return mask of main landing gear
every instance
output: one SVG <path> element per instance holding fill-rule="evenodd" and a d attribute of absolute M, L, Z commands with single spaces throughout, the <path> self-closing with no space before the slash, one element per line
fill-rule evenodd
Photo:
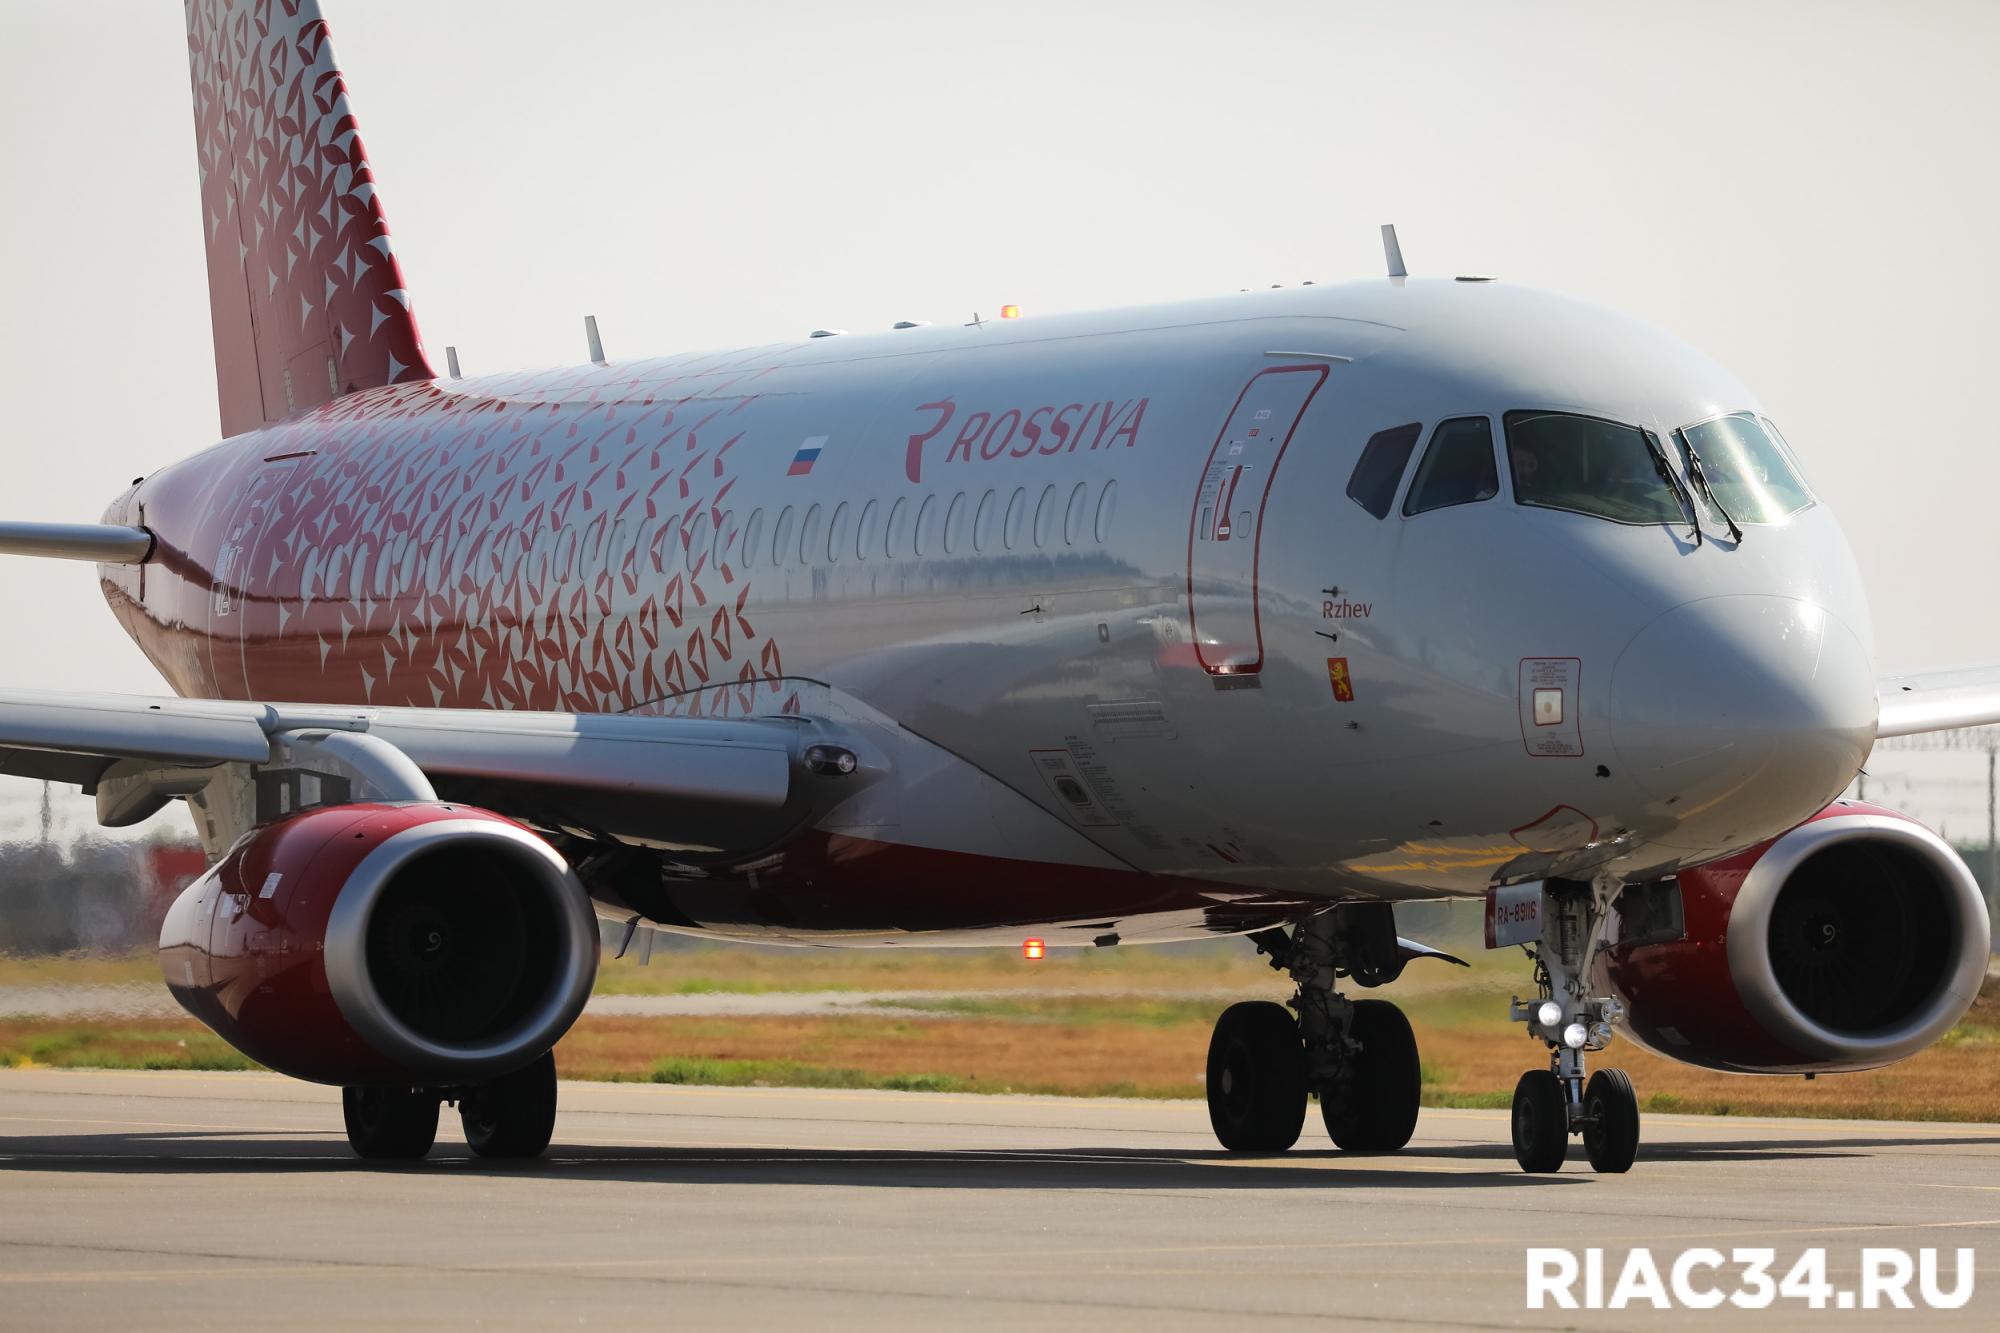
<path fill-rule="evenodd" d="M 1291 1010 L 1272 1002 L 1241 1002 L 1224 1011 L 1216 1025 L 1208 1052 L 1206 1084 L 1211 1124 L 1221 1145 L 1230 1151 L 1275 1153 L 1291 1148 L 1301 1133 L 1309 1093 L 1317 1093 L 1326 1130 L 1337 1147 L 1356 1153 L 1391 1153 L 1407 1145 L 1417 1121 L 1420 1081 L 1417 1047 L 1408 1022 L 1393 1003 L 1347 999 L 1334 990 L 1337 977 L 1350 977 L 1365 988 L 1384 984 L 1399 975 L 1403 964 L 1389 904 L 1366 903 L 1339 906 L 1299 924 L 1290 934 L 1272 928 L 1250 938 L 1298 983 Z"/>
<path fill-rule="evenodd" d="M 535 1157 L 545 1151 L 552 1137 L 557 1103 L 557 1083 L 552 1053 L 545 1053 L 529 1065 L 484 1084 L 461 1088 L 346 1087 L 342 1092 L 344 1120 L 350 1145 L 358 1156 L 372 1160 L 417 1160 L 426 1156 L 434 1144 L 443 1101 L 456 1100 L 465 1139 L 476 1155 L 499 1159 Z"/>
<path fill-rule="evenodd" d="M 1550 1053 L 1549 1067 L 1524 1072 L 1513 1093 L 1511 1123 L 1514 1152 L 1523 1171 L 1553 1173 L 1564 1165 L 1571 1135 L 1580 1135 L 1592 1168 L 1603 1173 L 1627 1172 L 1636 1160 L 1640 1137 L 1639 1107 L 1631 1081 L 1624 1071 L 1606 1068 L 1586 1077 L 1586 1054 L 1606 1048 L 1624 1008 L 1616 998 L 1588 996 L 1588 983 L 1607 912 L 1619 886 L 1550 879 L 1543 885 L 1540 943 L 1531 947 L 1539 998 L 1527 1004 L 1510 1000 L 1510 1019 L 1527 1023 L 1530 1035 L 1544 1042 Z"/>

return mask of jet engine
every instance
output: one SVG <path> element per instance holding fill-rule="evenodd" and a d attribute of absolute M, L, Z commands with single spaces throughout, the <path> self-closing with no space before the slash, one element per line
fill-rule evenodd
<path fill-rule="evenodd" d="M 1629 1031 L 1651 1049 L 1685 1062 L 1736 1072 L 1797 1073 L 1851 1071 L 1882 1066 L 1916 1053 L 1947 1031 L 1973 1005 L 1985 976 L 1992 941 L 1988 912 L 1976 880 L 1959 856 L 1938 835 L 1897 811 L 1841 800 L 1795 828 L 1744 853 L 1679 873 L 1679 930 L 1656 902 L 1673 883 L 1627 888 L 1604 963 L 1609 983 L 1628 1008 Z"/>
<path fill-rule="evenodd" d="M 563 858 L 538 835 L 496 814 L 463 805 L 428 803 L 327 805 L 255 829 L 177 899 L 162 923 L 160 957 L 168 986 L 184 1007 L 253 1059 L 296 1078 L 345 1085 L 450 1086 L 480 1082 L 523 1066 L 551 1048 L 579 1015 L 592 989 L 598 960 L 598 934 L 586 895 Z"/>

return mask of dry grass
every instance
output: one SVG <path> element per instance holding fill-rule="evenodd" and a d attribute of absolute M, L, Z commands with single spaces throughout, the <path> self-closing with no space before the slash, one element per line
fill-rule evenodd
<path fill-rule="evenodd" d="M 60 1020 L 0 1019 L 0 1068 L 37 1066 L 72 1068 L 242 1070 L 258 1067 L 205 1027 L 191 1020 L 159 1020 L 143 1019 L 82 1022 Z"/>
<path fill-rule="evenodd" d="M 1209 1026 L 1222 1002 L 1180 1001 L 1120 1007 L 1087 997 L 1071 1001 L 966 1001 L 966 1012 L 940 1016 L 870 1013 L 806 1017 L 584 1018 L 557 1049 L 559 1069 L 569 1078 L 1151 1097 L 1198 1097 Z M 1622 1043 L 1600 1062 L 1630 1070 L 1650 1110 L 1727 1114 L 1947 1120 L 1991 1120 L 2000 1106 L 2000 1029 L 1969 1022 L 1938 1046 L 1891 1070 L 1808 1080 L 1724 1075 L 1688 1068 Z M 1536 1044 L 1503 1023 L 1488 994 L 1455 992 L 1409 1006 L 1424 1057 L 1427 1105 L 1504 1106 L 1517 1076 L 1540 1059 Z M 135 1068 L 243 1068 L 249 1064 L 191 1020 L 100 1023 L 0 1020 L 0 1063 Z"/>
<path fill-rule="evenodd" d="M 1189 956 L 1132 950 L 1061 955 L 1033 965 L 1010 955 L 945 951 L 860 953 L 715 948 L 658 955 L 651 970 L 611 963 L 603 989 L 648 991 L 853 989 L 1021 991 L 1020 995 L 958 997 L 923 1015 L 884 1009 L 804 1017 L 583 1018 L 556 1051 L 560 1070 L 571 1078 L 1198 1098 L 1210 1025 L 1227 1000 L 1212 993 L 1230 987 L 1282 997 L 1284 984 L 1248 951 Z M 1649 1110 L 1700 1113 L 1984 1121 L 2000 1117 L 2000 987 L 1990 982 L 1973 1012 L 1936 1047 L 1888 1070 L 1807 1079 L 1725 1075 L 1694 1069 L 1619 1043 L 1597 1062 L 1629 1070 Z M 1473 971 L 1419 966 L 1388 992 L 1409 1012 L 1423 1054 L 1427 1104 L 1504 1106 L 1521 1071 L 1542 1061 L 1541 1048 L 1504 1020 L 1508 988 L 1525 980 L 1509 960 L 1494 958 Z M 249 1063 L 192 1020 L 0 1020 L 0 1065 L 241 1069 Z M 16 959 L 0 984 L 78 982 L 74 959 L 50 970 L 22 968 Z M 89 981 L 130 981 L 143 958 L 86 966 Z"/>
<path fill-rule="evenodd" d="M 647 966 L 605 954 L 596 989 L 605 994 L 674 994 L 886 990 L 1202 990 L 1239 988 L 1268 981 L 1274 974 L 1247 942 L 1223 941 L 1213 948 L 1190 951 L 1147 949 L 1059 949 L 1032 963 L 1012 949 L 839 949 L 707 944 L 657 951 Z"/>
<path fill-rule="evenodd" d="M 0 986 L 73 986 L 139 983 L 158 984 L 162 977 L 156 954 L 149 950 L 132 954 L 111 956 L 72 954 L 24 956 L 0 952 Z"/>

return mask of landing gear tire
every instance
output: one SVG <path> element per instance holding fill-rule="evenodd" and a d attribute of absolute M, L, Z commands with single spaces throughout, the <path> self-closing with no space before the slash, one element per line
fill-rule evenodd
<path fill-rule="evenodd" d="M 1413 1134 L 1419 1111 L 1421 1083 L 1417 1044 L 1405 1015 L 1392 1003 L 1376 1000 L 1355 1001 L 1350 1037 L 1360 1044 L 1337 1091 L 1322 1093 L 1321 1110 L 1326 1130 L 1337 1147 L 1353 1153 L 1391 1153 L 1405 1146 Z"/>
<path fill-rule="evenodd" d="M 1212 1127 L 1223 1148 L 1236 1152 L 1282 1152 L 1296 1143 L 1303 1125 L 1307 1099 L 1304 1050 L 1296 1019 L 1283 1005 L 1261 1001 L 1232 1004 L 1217 1020 L 1206 1063 L 1206 1096 Z"/>
<path fill-rule="evenodd" d="M 489 1158 L 514 1159 L 538 1156 L 547 1148 L 552 1136 L 557 1104 L 557 1084 L 553 1054 L 546 1052 L 533 1063 L 468 1092 L 460 1101 L 459 1112 L 466 1140 L 476 1155 Z"/>
<path fill-rule="evenodd" d="M 1566 1159 L 1569 1134 L 1567 1105 L 1561 1081 L 1551 1070 L 1529 1070 L 1520 1077 L 1513 1095 L 1511 1121 L 1514 1152 L 1521 1169 L 1530 1173 L 1552 1173 L 1558 1171 Z"/>
<path fill-rule="evenodd" d="M 1582 1136 L 1588 1158 L 1594 1170 L 1600 1173 L 1624 1173 L 1630 1169 L 1636 1158 L 1640 1137 L 1640 1114 L 1633 1086 L 1625 1071 L 1617 1069 L 1601 1069 L 1591 1075 L 1583 1096 L 1584 1125 Z"/>
<path fill-rule="evenodd" d="M 347 1087 L 342 1090 L 343 1115 L 349 1143 L 356 1155 L 368 1160 L 414 1160 L 424 1158 L 434 1144 L 439 1118 L 440 1102 L 437 1094 L 420 1089 L 385 1087 Z"/>

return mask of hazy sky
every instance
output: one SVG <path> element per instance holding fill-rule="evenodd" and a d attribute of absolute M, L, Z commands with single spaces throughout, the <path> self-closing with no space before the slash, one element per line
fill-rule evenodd
<path fill-rule="evenodd" d="M 1396 221 L 1413 272 L 1490 274 L 1595 299 L 1660 324 L 1704 348 L 1758 390 L 1851 536 L 1868 580 L 1883 670 L 2000 660 L 1985 581 L 1999 556 L 2000 451 L 1986 394 L 1999 355 L 2000 4 L 1088 4 L 672 3 L 323 0 L 422 326 L 436 361 L 455 342 L 468 372 L 583 360 L 582 314 L 597 314 L 613 359 L 987 311 L 1018 301 L 1029 315 L 1381 272 L 1377 224 Z M 0 0 L 0 252 L 9 263 L 0 336 L 0 512 L 19 519 L 92 520 L 129 479 L 212 442 L 217 428 L 182 10 L 169 0 Z M 164 688 L 109 618 L 87 565 L 0 560 L 0 682 L 148 692 Z M 0 827 L 34 789 L 0 781 Z"/>

